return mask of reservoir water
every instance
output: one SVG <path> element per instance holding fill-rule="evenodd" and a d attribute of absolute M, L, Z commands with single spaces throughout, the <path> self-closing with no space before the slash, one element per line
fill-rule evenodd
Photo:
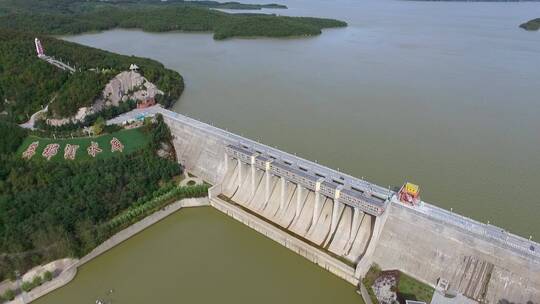
<path fill-rule="evenodd" d="M 408 180 L 420 184 L 424 200 L 528 237 L 540 238 L 540 197 L 537 192 L 540 179 L 540 33 L 520 30 L 518 24 L 540 15 L 540 3 L 427 2 L 384 0 L 365 0 L 305 1 L 278 1 L 289 6 L 288 10 L 263 10 L 280 14 L 329 17 L 346 20 L 350 27 L 325 31 L 321 36 L 296 39 L 235 39 L 215 42 L 209 33 L 146 33 L 141 31 L 117 30 L 63 38 L 71 41 L 124 54 L 154 58 L 185 76 L 186 90 L 174 110 L 329 166 L 383 185 L 399 185 Z M 351 286 L 251 231 L 212 211 L 187 210 L 175 215 L 82 268 L 74 282 L 38 303 L 90 303 L 91 297 L 114 286 L 115 303 L 150 303 L 158 293 L 163 302 L 214 303 L 218 298 L 223 303 L 277 303 L 286 298 L 297 299 L 296 303 L 355 303 L 359 301 Z"/>
<path fill-rule="evenodd" d="M 388 0 L 325 0 L 303 1 L 280 1 L 288 6 L 289 10 L 262 10 L 281 14 L 331 17 L 348 21 L 349 28 L 328 30 L 318 37 L 297 39 L 237 39 L 214 41 L 211 34 L 159 33 L 117 30 L 65 38 L 69 40 L 119 53 L 153 58 L 180 72 L 186 79 L 186 90 L 174 109 L 180 112 L 249 137 L 383 185 L 400 185 L 406 180 L 421 184 L 424 200 L 485 222 L 490 222 L 527 237 L 531 234 L 540 238 L 540 200 L 537 191 L 540 178 L 540 32 L 527 32 L 517 27 L 520 23 L 540 15 L 540 3 L 424 2 Z"/>

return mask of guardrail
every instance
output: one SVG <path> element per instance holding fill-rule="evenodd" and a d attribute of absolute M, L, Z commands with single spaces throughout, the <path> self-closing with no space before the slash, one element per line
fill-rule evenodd
<path fill-rule="evenodd" d="M 429 217 L 444 223 L 456 226 L 475 235 L 495 242 L 511 250 L 520 254 L 533 257 L 540 260 L 540 244 L 533 241 L 511 233 L 497 226 L 482 223 L 475 220 L 422 201 L 418 206 L 410 206 L 400 203 L 395 196 L 392 200 L 393 203 L 412 209 Z"/>
<path fill-rule="evenodd" d="M 40 57 L 39 58 L 65 71 L 70 71 L 68 72 L 73 73 L 75 72 L 75 68 L 72 67 L 66 64 L 61 61 L 55 59 L 55 58 L 48 56 L 44 55 Z"/>
<path fill-rule="evenodd" d="M 249 146 L 280 159 L 325 175 L 326 176 L 340 181 L 352 186 L 362 188 L 369 189 L 374 195 L 379 196 L 383 199 L 388 199 L 393 195 L 393 191 L 369 182 L 332 169 L 314 162 L 302 158 L 266 145 L 243 137 L 222 129 L 213 126 L 178 113 L 161 108 L 157 108 L 156 112 L 158 112 L 167 117 L 188 124 L 193 127 L 203 130 L 227 141 L 233 144 L 237 144 Z"/>

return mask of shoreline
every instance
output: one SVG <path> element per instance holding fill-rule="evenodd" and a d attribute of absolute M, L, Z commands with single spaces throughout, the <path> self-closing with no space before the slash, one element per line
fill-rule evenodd
<path fill-rule="evenodd" d="M 9 304 L 21 304 L 30 303 L 70 283 L 76 276 L 78 268 L 134 236 L 139 233 L 183 208 L 210 206 L 209 197 L 201 198 L 188 198 L 180 200 L 170 204 L 115 234 L 104 242 L 99 245 L 86 255 L 80 259 L 74 259 L 71 265 L 67 266 L 61 273 L 52 280 L 41 285 L 28 292 L 23 292 L 17 296 L 14 300 L 5 302 Z"/>

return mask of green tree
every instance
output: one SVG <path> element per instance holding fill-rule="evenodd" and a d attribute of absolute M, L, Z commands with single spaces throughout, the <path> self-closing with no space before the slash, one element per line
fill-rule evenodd
<path fill-rule="evenodd" d="M 100 116 L 95 122 L 92 127 L 92 131 L 95 136 L 99 135 L 102 133 L 105 126 L 105 120 Z"/>

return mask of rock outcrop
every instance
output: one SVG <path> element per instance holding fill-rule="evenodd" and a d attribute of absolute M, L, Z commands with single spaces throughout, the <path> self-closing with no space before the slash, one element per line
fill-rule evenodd
<path fill-rule="evenodd" d="M 103 92 L 103 100 L 108 107 L 109 105 L 118 106 L 122 102 L 131 99 L 139 101 L 155 98 L 155 96 L 159 94 L 163 95 L 163 92 L 157 88 L 157 86 L 147 80 L 147 79 L 137 72 L 132 70 L 133 71 L 125 71 L 120 73 L 107 84 Z"/>
<path fill-rule="evenodd" d="M 81 107 L 75 116 L 59 119 L 47 119 L 47 124 L 54 126 L 59 126 L 70 123 L 82 122 L 89 115 L 100 112 L 102 110 L 106 107 L 113 106 L 118 106 L 123 102 L 130 100 L 142 101 L 146 101 L 150 99 L 154 99 L 157 95 L 163 95 L 164 93 L 156 87 L 157 86 L 150 82 L 138 72 L 134 70 L 121 72 L 108 82 L 102 93 L 102 97 L 97 99 L 91 107 Z"/>

